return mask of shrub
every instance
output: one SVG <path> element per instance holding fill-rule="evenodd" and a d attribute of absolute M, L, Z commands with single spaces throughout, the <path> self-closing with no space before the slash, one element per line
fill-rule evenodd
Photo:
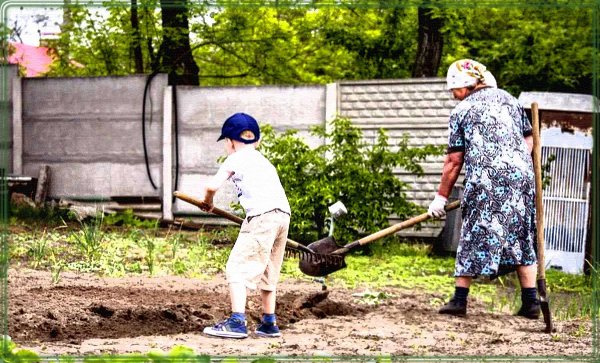
<path fill-rule="evenodd" d="M 406 199 L 406 192 L 410 187 L 394 175 L 394 171 L 400 168 L 420 176 L 424 173 L 419 163 L 430 155 L 439 155 L 442 151 L 440 147 L 428 146 L 413 149 L 408 146 L 408 138 L 405 134 L 397 145 L 390 145 L 385 130 L 380 129 L 373 141 L 365 140 L 359 128 L 351 124 L 349 119 L 339 117 L 330 122 L 329 127 L 313 127 L 310 133 L 325 140 L 324 144 L 314 148 L 309 147 L 302 138 L 297 135 L 297 130 L 289 130 L 277 135 L 269 125 L 264 126 L 262 132 L 263 137 L 260 150 L 275 166 L 288 197 L 292 211 L 290 236 L 304 242 L 313 241 L 328 234 L 325 219 L 329 216 L 327 207 L 338 200 L 342 201 L 348 209 L 348 214 L 336 221 L 334 233 L 336 238 L 343 241 L 350 241 L 365 233 L 371 233 L 388 226 L 388 217 L 394 214 L 401 218 L 412 216 L 422 209 Z"/>

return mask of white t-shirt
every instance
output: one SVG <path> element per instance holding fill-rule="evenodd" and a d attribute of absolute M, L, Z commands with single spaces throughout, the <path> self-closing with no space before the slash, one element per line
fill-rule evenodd
<path fill-rule="evenodd" d="M 240 150 L 228 156 L 220 169 L 234 174 L 230 178 L 235 185 L 238 197 L 241 204 L 244 208 L 247 216 L 255 216 L 275 209 L 279 209 L 291 214 L 289 203 L 275 168 L 260 152 L 253 148 L 249 147 Z"/>

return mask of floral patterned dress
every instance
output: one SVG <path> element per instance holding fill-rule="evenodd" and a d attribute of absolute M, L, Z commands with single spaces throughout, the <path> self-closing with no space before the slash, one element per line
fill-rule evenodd
<path fill-rule="evenodd" d="M 532 131 L 531 125 L 523 109 L 515 98 L 505 91 L 495 88 L 482 88 L 472 93 L 456 106 L 450 115 L 449 128 L 449 145 L 448 152 L 463 151 L 465 168 L 464 195 L 461 203 L 463 222 L 457 253 L 455 269 L 455 276 L 497 275 L 500 265 L 530 265 L 536 263 L 535 244 L 535 191 L 532 159 L 524 140 Z"/>

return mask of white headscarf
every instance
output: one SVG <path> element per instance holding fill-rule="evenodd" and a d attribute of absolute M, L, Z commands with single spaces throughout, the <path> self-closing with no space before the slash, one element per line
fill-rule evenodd
<path fill-rule="evenodd" d="M 452 89 L 473 86 L 479 81 L 486 85 L 497 88 L 497 83 L 495 78 L 491 72 L 487 71 L 484 65 L 476 61 L 469 59 L 461 59 L 451 64 L 447 73 L 447 87 L 450 91 Z"/>

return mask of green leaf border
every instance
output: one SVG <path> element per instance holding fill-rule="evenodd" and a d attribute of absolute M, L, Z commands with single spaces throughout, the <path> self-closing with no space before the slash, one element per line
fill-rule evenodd
<path fill-rule="evenodd" d="M 157 359 L 157 354 L 112 356 L 108 355 L 92 356 L 38 356 L 44 362 L 75 361 L 98 362 L 150 362 L 154 361 L 205 362 L 370 362 L 537 362 L 598 362 L 600 358 L 598 350 L 598 304 L 600 296 L 598 292 L 598 274 L 593 274 L 593 347 L 591 356 L 549 357 L 522 357 L 496 356 L 480 357 L 472 356 L 400 357 L 385 355 L 376 356 L 288 357 L 232 357 L 180 354 L 179 349 Z M 564 1 L 510 1 L 492 0 L 485 1 L 463 0 L 418 1 L 414 0 L 399 1 L 395 0 L 364 0 L 354 6 L 367 8 L 388 7 L 407 7 L 425 4 L 445 8 L 483 8 L 487 7 L 541 9 L 555 8 L 592 9 L 592 28 L 591 41 L 595 49 L 600 49 L 600 0 Z M 0 269 L 1 335 L 8 335 L 8 288 L 7 284 L 8 260 L 8 190 L 6 181 L 3 177 L 0 181 Z M 9 96 L 10 88 L 8 67 L 2 67 L 0 74 L 0 175 L 6 171 L 10 165 L 8 147 L 11 141 Z M 592 245 L 594 260 L 594 269 L 598 271 L 600 255 L 600 197 L 598 189 L 600 182 L 600 167 L 598 152 L 594 152 L 592 162 Z M 301 0 L 297 1 L 237 1 L 233 0 L 217 1 L 209 0 L 206 4 L 239 7 L 286 6 L 326 7 L 331 6 L 342 6 L 345 1 L 326 0 L 320 1 Z M 19 6 L 30 7 L 62 7 L 63 2 L 54 0 L 46 1 L 0 0 L 0 18 L 2 23 L 7 23 L 8 8 Z M 596 103 L 594 104 L 593 127 L 593 150 L 598 151 L 600 146 L 599 139 L 600 120 Z M 598 98 L 600 61 L 594 55 L 593 64 L 593 94 Z M 7 38 L 0 39 L 2 55 L 7 57 L 8 51 Z M 38 361 L 24 353 L 17 361 L 26 362 Z M 5 354 L 10 347 L 7 340 L 2 340 L 0 347 Z M 102 6 L 102 1 L 88 1 L 87 6 Z M 129 6 L 126 1 L 122 6 Z"/>

